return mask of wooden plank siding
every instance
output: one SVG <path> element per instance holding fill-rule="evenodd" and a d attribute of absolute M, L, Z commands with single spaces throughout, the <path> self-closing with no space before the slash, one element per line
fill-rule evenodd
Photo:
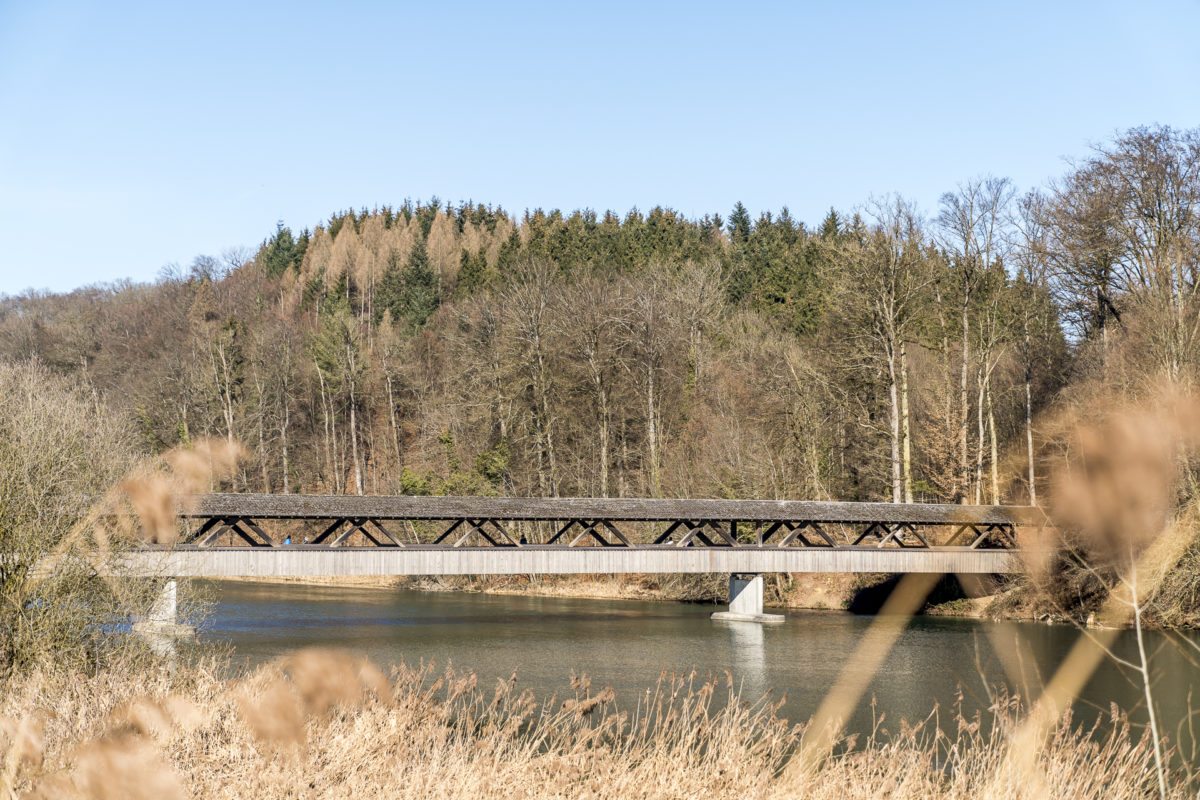
<path fill-rule="evenodd" d="M 848 548 L 690 548 L 658 547 L 617 548 L 576 548 L 533 546 L 517 548 L 468 547 L 336 548 L 294 546 L 278 548 L 184 548 L 140 551 L 124 555 L 121 572 L 126 575 L 171 575 L 177 577 L 269 577 L 292 576 L 567 574 L 678 573 L 820 573 L 825 572 L 1002 574 L 1022 570 L 1020 555 L 1011 551 L 960 548 L 908 549 Z"/>

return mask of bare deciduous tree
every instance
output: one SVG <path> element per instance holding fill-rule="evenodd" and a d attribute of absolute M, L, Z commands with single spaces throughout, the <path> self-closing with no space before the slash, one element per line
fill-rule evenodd
<path fill-rule="evenodd" d="M 956 278 L 961 326 L 961 363 L 959 393 L 959 499 L 966 500 L 971 485 L 968 422 L 970 414 L 969 378 L 973 362 L 971 348 L 971 315 L 974 293 L 986 270 L 1002 253 L 1005 243 L 1004 230 L 1009 204 L 1015 192 L 1008 178 L 988 177 L 971 179 L 960 185 L 957 191 L 943 194 L 937 219 L 940 245 L 951 256 L 951 267 Z"/>

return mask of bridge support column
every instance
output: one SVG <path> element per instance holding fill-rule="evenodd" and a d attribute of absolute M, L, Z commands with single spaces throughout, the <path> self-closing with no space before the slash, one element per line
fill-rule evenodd
<path fill-rule="evenodd" d="M 164 657 L 173 657 L 175 653 L 175 640 L 192 637 L 195 632 L 191 626 L 179 624 L 177 620 L 177 582 L 175 578 L 169 578 L 164 581 L 154 602 L 146 618 L 132 625 L 133 631 L 143 636 L 153 651 Z"/>
<path fill-rule="evenodd" d="M 763 613 L 763 579 L 761 574 L 735 574 L 730 575 L 729 584 L 729 610 L 724 612 L 714 612 L 710 617 L 715 620 L 768 623 L 782 623 L 785 619 L 784 615 Z"/>

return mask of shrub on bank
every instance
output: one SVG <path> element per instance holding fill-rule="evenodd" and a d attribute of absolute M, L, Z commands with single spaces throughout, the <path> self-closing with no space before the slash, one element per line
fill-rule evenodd
<path fill-rule="evenodd" d="M 119 551 L 121 540 L 104 536 L 104 529 L 80 531 L 97 496 L 107 493 L 134 464 L 135 434 L 122 417 L 109 413 L 83 385 L 54 374 L 38 362 L 0 363 L 0 554 L 0 676 L 52 663 L 74 669 L 103 664 L 123 645 L 123 637 L 106 635 L 121 624 L 137 601 L 127 593 L 133 587 L 104 580 L 97 573 L 109 554 Z"/>

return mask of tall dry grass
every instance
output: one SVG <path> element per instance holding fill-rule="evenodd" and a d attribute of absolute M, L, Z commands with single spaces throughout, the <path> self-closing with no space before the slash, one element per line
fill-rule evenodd
<path fill-rule="evenodd" d="M 644 692 L 623 696 L 578 676 L 567 699 L 541 698 L 520 689 L 518 676 L 483 687 L 470 671 L 398 666 L 387 675 L 372 663 L 344 652 L 306 651 L 288 656 L 241 679 L 221 679 L 218 663 L 175 674 L 106 674 L 52 685 L 36 674 L 11 689 L 3 702 L 1 797 L 46 798 L 318 797 L 323 798 L 785 798 L 1142 798 L 1155 793 L 1150 743 L 1117 712 L 1094 729 L 1079 730 L 1066 719 L 1055 725 L 1035 761 L 1043 780 L 1035 795 L 1021 775 L 1004 772 L 1007 744 L 1021 723 L 1015 699 L 999 697 L 987 721 L 936 712 L 917 724 L 894 727 L 884 717 L 867 741 L 841 743 L 840 752 L 797 780 L 785 767 L 805 741 L 806 731 L 777 717 L 777 704 L 742 702 L 728 677 L 663 676 Z M 1192 796 L 1184 778 L 1174 777 L 1169 797 Z"/>

